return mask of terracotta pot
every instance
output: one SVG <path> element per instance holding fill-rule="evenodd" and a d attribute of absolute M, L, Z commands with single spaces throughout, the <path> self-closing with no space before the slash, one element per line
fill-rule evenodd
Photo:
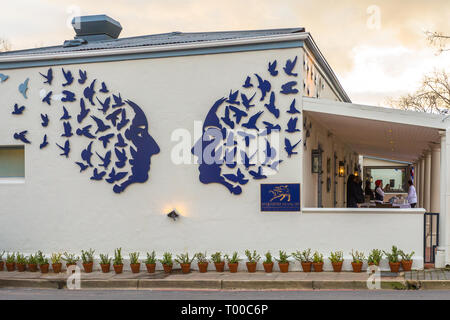
<path fill-rule="evenodd" d="M 404 271 L 411 271 L 412 266 L 413 262 L 412 260 L 402 260 L 401 263 L 402 267 Z"/>
<path fill-rule="evenodd" d="M 398 273 L 400 268 L 401 263 L 399 262 L 393 263 L 395 262 L 389 262 L 390 270 L 391 272 Z"/>
<path fill-rule="evenodd" d="M 315 263 L 314 262 L 312 263 L 314 270 L 314 272 L 323 272 L 323 264 L 325 263 L 321 262 Z"/>
<path fill-rule="evenodd" d="M 49 264 L 47 263 L 48 264 L 44 264 L 39 266 L 41 273 L 48 273 L 49 271 Z"/>
<path fill-rule="evenodd" d="M 171 273 L 172 271 L 173 265 L 171 265 L 163 264 L 163 268 L 165 273 Z"/>
<path fill-rule="evenodd" d="M 88 262 L 90 263 L 83 263 L 83 266 L 85 273 L 91 273 L 93 270 L 93 262 Z"/>
<path fill-rule="evenodd" d="M 6 263 L 6 267 L 8 272 L 11 272 L 15 270 L 15 264 L 14 262 L 12 263 Z"/>
<path fill-rule="evenodd" d="M 225 262 L 221 262 L 219 263 L 214 263 L 215 267 L 217 272 L 224 272 L 224 270 Z"/>
<path fill-rule="evenodd" d="M 208 268 L 208 262 L 203 262 L 205 263 L 198 263 L 199 272 L 202 273 L 206 273 Z"/>
<path fill-rule="evenodd" d="M 246 264 L 248 272 L 251 273 L 255 273 L 256 271 L 257 263 L 255 262 L 251 263 L 253 262 L 247 262 Z"/>
<path fill-rule="evenodd" d="M 68 270 L 70 266 L 76 266 L 76 264 L 74 263 L 66 263 L 66 270 Z M 75 273 L 75 270 L 73 270 L 72 273 Z"/>
<path fill-rule="evenodd" d="M 303 272 L 311 272 L 312 264 L 312 262 L 301 262 L 301 267 L 302 265 Z"/>
<path fill-rule="evenodd" d="M 105 273 L 109 273 L 110 271 L 110 264 L 100 264 L 102 272 Z"/>
<path fill-rule="evenodd" d="M 336 272 L 341 272 L 343 263 L 342 261 L 338 262 L 332 262 L 333 271 Z"/>
<path fill-rule="evenodd" d="M 182 263 L 184 264 L 180 264 L 183 275 L 184 274 L 190 273 L 190 271 L 191 263 Z"/>
<path fill-rule="evenodd" d="M 155 263 L 153 264 L 146 264 L 146 266 L 148 273 L 155 273 L 156 264 Z"/>
<path fill-rule="evenodd" d="M 62 268 L 62 263 L 55 263 L 57 264 L 52 264 L 52 268 L 54 273 L 60 273 Z"/>
<path fill-rule="evenodd" d="M 278 266 L 279 266 L 280 272 L 285 273 L 287 273 L 289 268 L 289 262 L 285 263 L 280 263 L 279 261 Z"/>
<path fill-rule="evenodd" d="M 266 273 L 272 273 L 274 264 L 273 262 L 269 263 L 263 263 L 263 266 Z"/>
<path fill-rule="evenodd" d="M 135 264 L 130 264 L 130 266 L 132 273 L 139 273 L 140 271 L 141 264 L 139 263 Z"/>
<path fill-rule="evenodd" d="M 370 266 L 374 265 L 379 266 L 379 263 L 375 263 L 371 262 L 367 264 Z"/>
<path fill-rule="evenodd" d="M 236 273 L 238 269 L 238 264 L 240 263 L 228 263 L 228 266 L 230 273 Z"/>
<path fill-rule="evenodd" d="M 28 270 L 31 272 L 37 272 L 37 264 L 28 264 Z"/>
<path fill-rule="evenodd" d="M 363 264 L 362 262 L 358 263 L 356 263 L 352 262 L 351 264 L 353 269 L 353 272 L 358 273 L 360 273 L 362 269 Z"/>
<path fill-rule="evenodd" d="M 26 264 L 17 263 L 17 268 L 18 272 L 24 272 L 26 269 Z"/>
<path fill-rule="evenodd" d="M 2 261 L 0 261 L 0 271 L 3 271 L 4 269 L 4 262 Z"/>
<path fill-rule="evenodd" d="M 123 271 L 123 264 L 119 264 L 121 265 L 113 265 L 114 270 L 116 274 L 121 274 Z"/>

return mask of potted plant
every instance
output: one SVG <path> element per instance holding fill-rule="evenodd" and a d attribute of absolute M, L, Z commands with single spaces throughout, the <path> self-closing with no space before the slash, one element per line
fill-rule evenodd
<path fill-rule="evenodd" d="M 0 252 L 0 271 L 3 271 L 4 267 L 4 265 L 3 256 L 5 252 L 4 250 L 1 254 Z"/>
<path fill-rule="evenodd" d="M 221 252 L 217 252 L 211 255 L 211 259 L 215 266 L 216 270 L 216 272 L 224 272 L 224 267 L 225 263 L 223 259 L 222 260 L 222 256 Z"/>
<path fill-rule="evenodd" d="M 341 251 L 338 251 L 334 252 L 330 252 L 330 256 L 329 259 L 332 265 L 334 273 L 335 272 L 341 272 L 344 259 L 343 258 L 343 252 Z"/>
<path fill-rule="evenodd" d="M 156 268 L 156 254 L 153 250 L 151 254 L 147 252 L 147 258 L 145 261 L 146 266 L 148 273 L 154 273 Z"/>
<path fill-rule="evenodd" d="M 172 254 L 168 252 L 165 252 L 162 259 L 159 259 L 160 262 L 163 266 L 164 272 L 167 273 L 171 273 L 173 267 L 173 263 Z"/>
<path fill-rule="evenodd" d="M 28 264 L 28 270 L 31 272 L 37 272 L 37 266 L 38 264 L 37 255 L 30 254 L 30 255 L 27 260 Z"/>
<path fill-rule="evenodd" d="M 249 250 L 245 250 L 245 254 L 248 260 L 246 263 L 247 269 L 249 273 L 253 273 L 256 272 L 257 264 L 260 259 L 261 258 L 259 254 L 258 255 L 255 249 L 252 254 Z"/>
<path fill-rule="evenodd" d="M 116 248 L 114 254 L 113 267 L 116 274 L 121 274 L 123 271 L 123 258 L 121 252 L 122 248 Z"/>
<path fill-rule="evenodd" d="M 60 273 L 62 268 L 61 258 L 62 254 L 60 253 L 52 253 L 51 258 L 50 257 L 52 264 L 52 268 L 54 273 Z"/>
<path fill-rule="evenodd" d="M 303 272 L 311 272 L 312 263 L 311 250 L 312 249 L 306 249 L 301 252 L 299 251 L 294 252 L 296 253 L 292 253 L 293 257 L 298 261 L 300 262 L 303 270 Z"/>
<path fill-rule="evenodd" d="M 141 264 L 139 260 L 139 257 L 140 253 L 138 252 L 133 252 L 129 254 L 130 258 L 130 267 L 132 271 L 132 273 L 138 273 L 140 272 L 140 268 Z"/>
<path fill-rule="evenodd" d="M 380 263 L 383 255 L 381 250 L 377 249 L 373 249 L 370 253 L 367 259 L 369 267 L 370 266 L 372 265 L 379 266 Z"/>
<path fill-rule="evenodd" d="M 6 262 L 6 267 L 8 272 L 11 272 L 15 270 L 15 253 L 7 253 Z"/>
<path fill-rule="evenodd" d="M 25 256 L 23 254 L 17 253 L 16 256 L 16 262 L 17 270 L 20 272 L 24 272 L 26 269 L 27 260 Z"/>
<path fill-rule="evenodd" d="M 289 263 L 288 258 L 291 256 L 284 251 L 279 250 L 279 259 L 275 258 L 275 260 L 277 260 L 280 271 L 280 272 L 285 273 L 287 273 L 289 268 Z"/>
<path fill-rule="evenodd" d="M 312 264 L 315 272 L 322 272 L 323 270 L 323 265 L 324 263 L 323 258 L 323 254 L 322 254 L 317 251 L 315 251 L 313 255 L 313 259 Z"/>
<path fill-rule="evenodd" d="M 112 259 L 113 258 L 110 258 L 108 254 L 100 254 L 100 263 L 101 269 L 103 273 L 109 273 L 110 271 L 110 267 Z"/>
<path fill-rule="evenodd" d="M 46 258 L 42 251 L 38 251 L 36 254 L 37 259 L 41 273 L 48 273 L 49 269 L 49 263 L 48 258 Z"/>
<path fill-rule="evenodd" d="M 177 255 L 175 261 L 180 264 L 182 272 L 183 273 L 185 274 L 190 273 L 191 264 L 194 258 L 195 258 L 195 254 L 194 257 L 192 259 L 190 258 L 188 253 L 182 253 L 184 254 Z"/>
<path fill-rule="evenodd" d="M 198 268 L 200 273 L 206 273 L 208 268 L 209 261 L 208 260 L 206 257 L 206 253 L 207 252 L 203 253 L 200 252 L 195 254 L 195 257 L 197 261 Z"/>
<path fill-rule="evenodd" d="M 414 251 L 408 254 L 400 250 L 400 254 L 402 258 L 401 263 L 401 265 L 404 271 L 411 271 L 412 266 L 413 262 L 412 258 L 415 253 Z"/>
<path fill-rule="evenodd" d="M 392 246 L 391 252 L 389 252 L 383 251 L 387 258 L 388 259 L 391 272 L 399 273 L 400 265 L 399 257 L 400 253 L 397 247 L 396 246 Z"/>
<path fill-rule="evenodd" d="M 94 255 L 95 251 L 92 249 L 90 249 L 86 251 L 82 250 L 81 255 L 82 263 L 85 273 L 91 273 L 93 270 L 94 259 Z"/>
<path fill-rule="evenodd" d="M 265 259 L 263 262 L 263 266 L 266 273 L 272 273 L 273 269 L 274 262 L 273 261 L 273 257 L 270 251 L 268 251 L 265 255 Z"/>
<path fill-rule="evenodd" d="M 361 272 L 365 256 L 363 252 L 355 251 L 352 250 L 351 254 L 352 256 L 352 263 L 353 272 L 357 273 Z"/>
<path fill-rule="evenodd" d="M 64 257 L 62 259 L 66 262 L 66 266 L 67 270 L 70 266 L 75 266 L 80 258 L 74 254 L 69 253 L 65 252 L 64 253 Z"/>
<path fill-rule="evenodd" d="M 227 262 L 227 263 L 230 273 L 236 273 L 238 269 L 238 266 L 240 259 L 237 252 L 233 252 L 232 256 L 231 257 L 227 254 L 224 255 Z"/>

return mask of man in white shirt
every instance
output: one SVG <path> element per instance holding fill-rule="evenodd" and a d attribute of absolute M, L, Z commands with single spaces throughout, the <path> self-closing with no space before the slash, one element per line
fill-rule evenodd
<path fill-rule="evenodd" d="M 415 187 L 413 184 L 412 180 L 409 180 L 408 183 L 409 186 L 407 199 L 409 204 L 411 205 L 411 208 L 415 208 L 417 204 L 417 196 Z"/>

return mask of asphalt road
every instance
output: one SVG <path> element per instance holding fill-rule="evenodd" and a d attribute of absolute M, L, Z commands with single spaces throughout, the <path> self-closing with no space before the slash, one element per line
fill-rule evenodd
<path fill-rule="evenodd" d="M 202 290 L 185 290 L 181 291 L 167 290 L 67 290 L 45 289 L 24 289 L 20 288 L 8 289 L 1 288 L 0 291 L 0 300 L 45 300 L 49 299 L 56 300 L 76 300 L 80 299 L 97 300 L 182 300 L 288 300 L 373 300 L 396 300 L 400 299 L 413 300 L 450 300 L 450 290 L 420 290 L 414 291 L 382 290 L 332 290 L 298 291 L 236 291 Z"/>

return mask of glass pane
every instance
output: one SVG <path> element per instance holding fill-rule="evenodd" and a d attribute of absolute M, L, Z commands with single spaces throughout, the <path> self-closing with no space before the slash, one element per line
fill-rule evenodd
<path fill-rule="evenodd" d="M 365 178 L 370 179 L 371 183 L 371 189 L 374 190 L 375 188 L 375 183 L 378 179 L 382 181 L 382 187 L 385 192 L 392 193 L 407 192 L 406 169 L 405 167 L 399 167 L 397 168 L 365 168 Z"/>
<path fill-rule="evenodd" d="M 5 177 L 25 177 L 24 154 L 24 146 L 4 147 L 0 147 L 0 178 Z"/>

